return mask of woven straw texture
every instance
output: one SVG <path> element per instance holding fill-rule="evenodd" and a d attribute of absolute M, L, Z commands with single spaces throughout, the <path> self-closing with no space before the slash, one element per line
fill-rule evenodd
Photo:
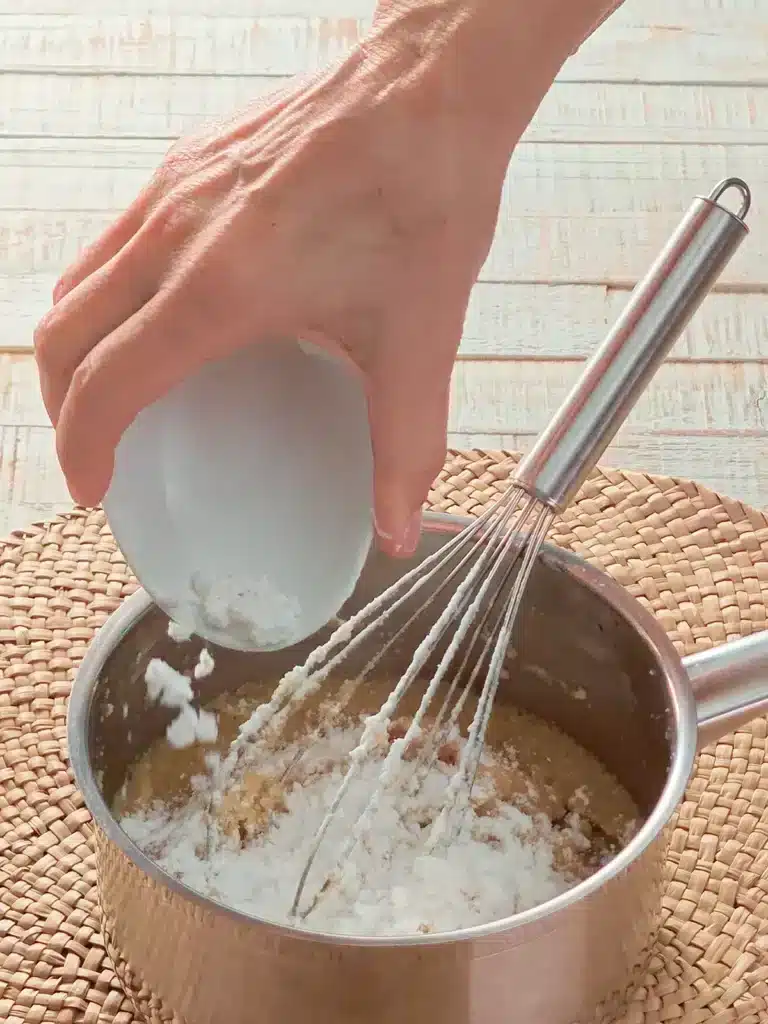
<path fill-rule="evenodd" d="M 136 586 L 99 512 L 80 510 L 0 542 L 0 1020 L 9 1024 L 139 1024 L 141 1017 L 121 990 L 99 931 L 89 816 L 73 784 L 65 749 L 65 712 L 72 676 L 95 630 Z M 703 753 L 673 833 L 663 929 L 647 975 L 626 1008 L 624 1024 L 768 1022 L 768 730 L 762 718 Z M 692 483 L 604 469 L 591 475 L 577 503 L 555 527 L 551 539 L 600 565 L 652 609 L 683 654 L 765 628 L 768 603 L 768 518 L 763 514 Z M 430 499 L 434 509 L 474 515 L 503 488 L 514 455 L 452 452 Z"/>

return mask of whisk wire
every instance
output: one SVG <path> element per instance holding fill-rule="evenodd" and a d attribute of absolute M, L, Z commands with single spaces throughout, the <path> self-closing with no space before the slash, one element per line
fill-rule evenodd
<path fill-rule="evenodd" d="M 466 647 L 463 658 L 454 672 L 452 681 L 431 727 L 427 741 L 414 760 L 410 790 L 412 796 L 418 794 L 429 770 L 429 765 L 434 756 L 456 731 L 461 714 L 471 693 L 475 692 L 475 685 L 482 671 L 487 665 L 489 652 L 494 642 L 494 633 L 490 629 L 484 638 L 484 633 L 491 619 L 499 614 L 499 597 L 510 581 L 526 542 L 526 537 L 520 532 L 525 523 L 522 515 L 515 528 L 514 543 L 502 552 L 504 558 L 499 560 L 504 571 L 500 573 L 492 593 L 488 595 L 485 608 L 477 623 L 474 634 Z M 458 698 L 445 721 L 455 693 L 462 678 L 465 682 Z M 468 672 L 470 661 L 474 662 L 472 669 Z M 481 651 L 477 650 L 479 640 L 481 644 Z"/>
<path fill-rule="evenodd" d="M 489 631 L 482 644 L 482 650 L 476 654 L 476 642 L 483 639 L 483 632 L 497 609 L 497 601 L 503 589 L 508 583 L 517 563 L 517 557 L 512 557 L 506 570 L 498 582 L 495 589 L 479 622 L 474 636 L 467 646 L 460 665 L 453 674 L 453 678 L 436 717 L 429 736 L 414 761 L 412 772 L 414 779 L 410 789 L 412 796 L 418 794 L 429 769 L 429 764 L 444 743 L 448 741 L 457 727 L 460 716 L 486 662 L 494 639 L 493 633 Z M 445 721 L 454 695 L 462 678 L 464 682 L 461 693 Z M 466 672 L 474 656 L 472 671 Z M 512 555 L 519 556 L 522 545 Z"/>
<path fill-rule="evenodd" d="M 506 605 L 501 624 L 496 634 L 490 663 L 467 739 L 460 756 L 459 767 L 448 785 L 442 807 L 432 826 L 426 846 L 428 852 L 432 852 L 441 841 L 452 839 L 456 834 L 450 830 L 450 820 L 459 799 L 464 802 L 465 810 L 469 808 L 485 742 L 485 737 L 494 701 L 500 684 L 503 665 L 508 653 L 511 636 L 534 564 L 554 517 L 554 511 L 548 507 L 532 505 L 537 508 L 536 520 L 524 550 L 523 561 Z"/>
<path fill-rule="evenodd" d="M 331 807 L 316 833 L 292 904 L 292 913 L 297 914 L 309 873 L 328 829 L 351 785 L 368 757 L 387 736 L 387 728 L 402 699 L 435 649 L 448 627 L 461 611 L 458 626 L 427 686 L 425 692 L 404 736 L 393 741 L 383 761 L 379 779 L 363 810 L 357 818 L 337 859 L 335 867 L 319 891 L 325 891 L 329 883 L 337 880 L 338 867 L 348 862 L 369 826 L 384 794 L 397 779 L 404 753 L 420 735 L 424 718 L 458 651 L 471 628 L 477 627 L 480 611 L 497 581 L 497 569 L 506 565 L 512 551 L 525 542 L 521 531 L 536 511 L 538 503 L 529 499 L 523 508 L 515 532 L 508 529 L 509 521 L 525 496 L 523 491 L 515 494 L 484 541 L 475 546 L 481 550 L 479 556 L 451 600 L 418 646 L 408 667 L 378 712 L 367 719 L 360 742 L 350 755 L 348 768 Z M 315 899 L 301 916 L 305 917 L 316 903 Z M 490 570 L 476 590 L 477 581 L 483 577 L 490 564 Z"/>
<path fill-rule="evenodd" d="M 312 652 L 303 664 L 287 673 L 278 684 L 269 701 L 259 706 L 241 728 L 222 767 L 222 778 L 231 778 L 240 766 L 246 750 L 271 723 L 276 733 L 292 709 L 314 693 L 336 667 L 340 664 L 406 602 L 425 586 L 461 548 L 470 548 L 454 571 L 459 572 L 474 554 L 473 541 L 496 517 L 505 522 L 514 514 L 525 492 L 511 486 L 494 504 L 468 526 L 449 540 L 445 546 L 426 558 L 335 630 L 327 641 Z M 416 614 L 424 610 L 437 596 L 432 592 Z M 330 657 L 341 644 L 347 645 L 334 656 Z M 355 629 L 366 623 L 360 631 L 355 636 Z"/>

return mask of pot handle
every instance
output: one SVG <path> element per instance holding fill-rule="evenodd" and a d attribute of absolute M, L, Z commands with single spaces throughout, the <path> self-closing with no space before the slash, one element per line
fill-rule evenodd
<path fill-rule="evenodd" d="M 700 749 L 768 711 L 768 629 L 736 641 L 732 641 L 684 658 L 683 665 L 688 675 L 697 704 L 698 745 Z"/>

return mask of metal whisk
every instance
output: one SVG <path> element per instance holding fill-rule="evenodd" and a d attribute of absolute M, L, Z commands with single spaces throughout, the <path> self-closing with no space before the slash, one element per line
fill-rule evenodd
<path fill-rule="evenodd" d="M 477 774 L 491 712 L 527 582 L 553 519 L 565 510 L 748 231 L 743 221 L 750 207 L 750 192 L 745 182 L 731 177 L 695 200 L 659 257 L 633 292 L 626 307 L 557 414 L 513 474 L 506 492 L 481 516 L 341 626 L 303 665 L 282 678 L 270 701 L 258 708 L 235 742 L 223 770 L 233 772 L 251 743 L 268 733 L 278 736 L 287 717 L 368 637 L 406 603 L 418 598 L 418 606 L 355 679 L 363 681 L 397 640 L 446 588 L 454 588 L 447 604 L 416 649 L 408 667 L 379 711 L 366 720 L 361 740 L 350 755 L 345 776 L 315 837 L 295 894 L 292 913 L 304 920 L 365 838 L 384 795 L 395 787 L 416 793 L 443 743 L 452 735 L 471 694 L 479 693 L 474 715 L 438 813 L 424 837 L 425 853 L 453 840 L 462 823 Z M 303 907 L 302 898 L 314 860 L 352 783 L 381 742 L 404 697 L 443 643 L 444 648 L 404 736 L 389 743 L 376 784 L 362 813 L 355 819 L 335 860 L 336 868 Z M 738 190 L 742 203 L 735 214 L 719 203 L 727 190 Z M 420 745 L 416 757 L 404 757 L 417 740 Z"/>

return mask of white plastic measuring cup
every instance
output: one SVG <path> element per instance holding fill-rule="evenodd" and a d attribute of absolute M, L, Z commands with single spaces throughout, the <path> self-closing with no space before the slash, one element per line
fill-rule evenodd
<path fill-rule="evenodd" d="M 225 647 L 243 650 L 278 649 L 306 639 L 333 618 L 354 588 L 372 542 L 372 455 L 366 403 L 362 385 L 347 366 L 322 350 L 292 341 L 262 343 L 206 366 L 140 414 L 122 438 L 116 454 L 115 472 L 104 505 L 113 535 L 141 584 L 158 604 L 181 627 Z"/>

